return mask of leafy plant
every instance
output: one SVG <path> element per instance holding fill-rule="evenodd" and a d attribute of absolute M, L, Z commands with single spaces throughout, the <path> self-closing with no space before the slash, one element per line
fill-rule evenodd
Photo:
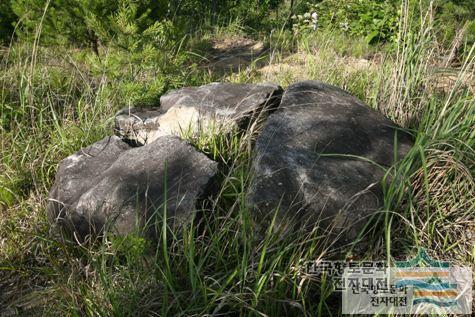
<path fill-rule="evenodd" d="M 312 14 L 318 14 L 318 24 L 320 28 L 338 29 L 353 36 L 361 36 L 365 37 L 368 43 L 383 42 L 392 41 L 397 31 L 397 24 L 398 18 L 397 7 L 390 1 L 366 0 L 324 0 L 317 3 L 307 3 L 306 12 L 302 15 L 295 16 L 296 23 L 295 26 L 297 30 L 308 30 L 312 28 L 312 22 L 311 18 Z"/>

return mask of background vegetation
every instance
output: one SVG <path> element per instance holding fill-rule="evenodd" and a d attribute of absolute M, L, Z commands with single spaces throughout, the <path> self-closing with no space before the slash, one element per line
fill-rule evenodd
<path fill-rule="evenodd" d="M 475 2 L 468 0 L 439 1 L 327 0 L 320 1 L 236 0 L 208 1 L 96 0 L 7 0 L 0 2 L 0 124 L 0 316 L 31 315 L 97 316 L 238 314 L 243 315 L 339 315 L 340 304 L 331 284 L 304 274 L 304 261 L 326 258 L 389 260 L 413 256 L 419 247 L 425 247 L 433 257 L 473 266 L 475 258 L 475 113 L 474 80 Z M 219 195 L 202 207 L 211 211 L 199 226 L 192 224 L 175 233 L 164 229 L 157 245 L 143 240 L 139 234 L 120 238 L 107 235 L 94 244 L 82 245 L 66 240 L 47 223 L 44 209 L 59 160 L 110 133 L 114 113 L 125 106 L 155 106 L 160 96 L 171 89 L 214 81 L 249 82 L 274 81 L 284 86 L 302 79 L 319 79 L 346 89 L 412 132 L 416 146 L 402 162 L 386 171 L 392 182 L 385 190 L 385 208 L 364 238 L 372 247 L 350 246 L 339 250 L 331 249 L 331 242 L 313 232 L 282 235 L 276 227 L 260 234 L 244 201 L 249 175 L 250 142 L 255 137 L 254 130 L 227 136 L 207 136 L 189 141 L 227 166 Z M 237 68 L 216 66 L 220 58 L 247 52 L 249 43 L 264 50 Z M 318 12 L 318 29 L 313 28 L 312 12 Z"/>

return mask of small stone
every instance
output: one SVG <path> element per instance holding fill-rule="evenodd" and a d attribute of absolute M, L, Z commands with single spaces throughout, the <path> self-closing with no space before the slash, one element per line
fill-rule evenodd
<path fill-rule="evenodd" d="M 129 143 L 135 146 L 139 145 L 143 145 L 149 142 L 150 139 L 156 139 L 154 132 L 158 130 L 159 126 L 159 118 L 163 113 L 160 108 L 127 108 L 118 112 L 115 117 L 115 131 L 117 135 Z"/>

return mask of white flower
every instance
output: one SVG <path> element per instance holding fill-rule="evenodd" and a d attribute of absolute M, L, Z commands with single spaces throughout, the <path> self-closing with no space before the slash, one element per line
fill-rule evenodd
<path fill-rule="evenodd" d="M 316 31 L 318 23 L 318 16 L 317 12 L 313 12 L 311 15 L 312 19 L 312 28 L 315 32 Z"/>
<path fill-rule="evenodd" d="M 344 31 L 348 31 L 349 29 L 349 25 L 347 21 L 343 22 L 342 23 L 341 21 L 340 26 Z"/>

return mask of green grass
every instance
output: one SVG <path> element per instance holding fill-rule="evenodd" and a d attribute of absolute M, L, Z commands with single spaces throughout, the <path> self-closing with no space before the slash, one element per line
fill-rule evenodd
<path fill-rule="evenodd" d="M 385 205 L 379 220 L 368 234 L 371 250 L 328 250 L 330 241 L 316 232 L 282 232 L 270 214 L 267 227 L 263 228 L 246 204 L 246 192 L 250 179 L 251 146 L 260 125 L 246 131 L 185 137 L 196 147 L 223 165 L 219 194 L 211 201 L 203 201 L 200 215 L 182 228 L 172 229 L 160 218 L 155 225 L 161 228 L 159 241 L 149 242 L 136 233 L 125 237 L 106 235 L 94 244 L 82 245 L 69 241 L 50 228 L 44 210 L 48 191 L 53 181 L 58 161 L 110 133 L 113 115 L 119 109 L 134 103 L 151 105 L 165 90 L 185 85 L 206 83 L 214 78 L 196 66 L 196 55 L 173 52 L 165 59 L 171 64 L 165 68 L 160 60 L 142 64 L 125 53 L 112 51 L 99 60 L 92 54 L 83 51 L 60 54 L 53 48 L 16 44 L 4 53 L 0 75 L 1 151 L 0 172 L 0 314 L 71 316 L 187 315 L 224 314 L 263 316 L 296 315 L 313 316 L 340 315 L 339 293 L 333 292 L 331 283 L 304 274 L 305 261 L 331 257 L 381 260 L 402 259 L 415 254 L 418 247 L 425 247 L 431 256 L 467 265 L 474 264 L 475 196 L 474 168 L 475 164 L 475 99 L 469 76 L 475 69 L 473 48 L 462 67 L 456 70 L 458 77 L 455 82 L 440 88 L 433 81 L 438 59 L 437 44 L 430 34 L 431 25 L 423 24 L 422 33 L 414 37 L 408 33 L 408 26 L 402 23 L 399 46 L 391 53 L 365 45 L 363 39 L 346 39 L 343 35 L 322 33 L 295 38 L 284 32 L 267 37 L 271 50 L 267 58 L 271 67 L 288 67 L 274 72 L 264 72 L 256 66 L 223 79 L 239 82 L 275 81 L 285 86 L 299 79 L 316 79 L 326 81 L 348 90 L 411 131 L 415 136 L 415 146 L 400 163 L 388 170 L 387 176 L 391 181 L 385 188 Z M 216 34 L 224 38 L 236 30 L 219 29 Z M 355 68 L 355 63 L 362 59 L 369 61 Z"/>

